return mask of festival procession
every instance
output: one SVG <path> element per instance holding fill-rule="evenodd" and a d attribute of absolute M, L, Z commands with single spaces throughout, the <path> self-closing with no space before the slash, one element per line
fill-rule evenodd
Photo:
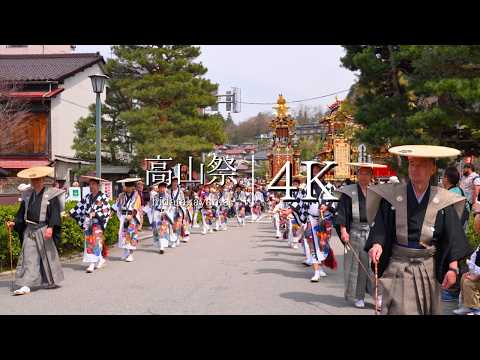
<path fill-rule="evenodd" d="M 312 46 L 307 50 L 330 56 L 338 74 L 349 74 L 344 90 L 331 94 L 328 90 L 299 99 L 288 93 L 309 95 L 301 89 L 267 94 L 271 102 L 242 100 L 241 88 L 224 89 L 216 69 L 218 57 L 235 55 L 235 46 L 125 45 L 103 46 L 44 45 L 41 52 L 32 44 L 26 48 L 0 45 L 0 120 L 4 129 L 0 135 L 0 314 L 228 314 L 383 315 L 480 315 L 480 174 L 480 145 L 475 122 L 479 110 L 474 96 L 461 88 L 471 76 L 465 68 L 447 71 L 442 79 L 434 78 L 422 64 L 427 62 L 441 70 L 456 49 L 462 62 L 471 63 L 465 50 L 480 51 L 480 46 Z M 392 77 L 388 64 L 392 50 L 400 61 Z M 446 80 L 460 83 L 449 88 L 431 85 Z M 243 79 L 245 96 L 257 80 Z M 317 108 L 305 104 L 317 100 Z"/>

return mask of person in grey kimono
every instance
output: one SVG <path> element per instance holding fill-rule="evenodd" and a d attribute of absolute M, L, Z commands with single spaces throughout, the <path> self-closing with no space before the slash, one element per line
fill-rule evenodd
<path fill-rule="evenodd" d="M 339 201 L 336 209 L 337 213 L 335 220 L 336 225 L 340 227 L 340 238 L 346 249 L 344 260 L 344 279 L 345 289 L 344 296 L 346 301 L 353 302 L 354 306 L 358 308 L 365 308 L 364 298 L 366 293 L 373 295 L 372 288 L 372 273 L 367 252 L 363 250 L 369 233 L 369 226 L 367 221 L 366 208 L 366 198 L 368 186 L 372 183 L 373 177 L 373 168 L 384 168 L 387 166 L 368 163 L 349 163 L 349 165 L 358 168 L 357 173 L 358 183 L 344 186 L 336 190 L 340 195 Z"/>
<path fill-rule="evenodd" d="M 364 249 L 368 252 L 373 263 L 378 269 L 379 280 L 383 295 L 382 314 L 395 315 L 437 315 L 443 313 L 440 298 L 440 290 L 450 288 L 458 281 L 459 267 L 458 262 L 466 258 L 472 252 L 464 233 L 460 219 L 465 209 L 465 198 L 445 189 L 430 185 L 431 179 L 437 172 L 435 159 L 460 156 L 460 150 L 439 146 L 417 145 L 406 145 L 388 149 L 390 153 L 407 157 L 409 180 L 406 184 L 385 184 L 368 187 L 367 204 L 367 219 L 372 226 Z"/>
<path fill-rule="evenodd" d="M 20 178 L 30 179 L 32 187 L 23 192 L 21 205 L 14 222 L 7 223 L 8 228 L 16 230 L 19 235 L 22 246 L 16 270 L 15 279 L 16 290 L 13 295 L 22 295 L 30 293 L 31 289 L 35 287 L 56 288 L 60 282 L 64 280 L 64 276 L 56 246 L 60 240 L 61 232 L 61 206 L 58 196 L 64 194 L 64 190 L 53 188 L 46 188 L 44 183 L 45 177 L 53 175 L 53 168 L 42 166 L 23 170 L 16 175 Z"/>

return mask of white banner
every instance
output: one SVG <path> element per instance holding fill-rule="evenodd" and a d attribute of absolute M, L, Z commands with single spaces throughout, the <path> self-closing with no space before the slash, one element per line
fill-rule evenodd
<path fill-rule="evenodd" d="M 113 183 L 111 182 L 102 182 L 101 191 L 106 195 L 109 200 L 112 200 L 113 198 Z"/>
<path fill-rule="evenodd" d="M 68 196 L 68 200 L 79 201 L 81 200 L 81 188 L 79 187 L 70 187 L 69 189 Z"/>

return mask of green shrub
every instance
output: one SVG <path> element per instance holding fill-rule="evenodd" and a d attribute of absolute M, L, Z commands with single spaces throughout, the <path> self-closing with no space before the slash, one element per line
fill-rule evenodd
<path fill-rule="evenodd" d="M 76 222 L 75 220 L 69 217 L 62 217 L 62 230 L 60 242 L 57 247 L 60 255 L 64 255 L 83 250 L 84 244 L 84 238 L 83 231 Z"/>
<path fill-rule="evenodd" d="M 468 222 L 466 234 L 468 240 L 473 249 L 476 249 L 480 244 L 480 234 L 477 234 L 474 229 L 474 217 L 475 216 L 471 215 Z"/>
<path fill-rule="evenodd" d="M 0 266 L 1 270 L 6 270 L 10 268 L 10 259 L 9 240 L 8 231 L 6 226 L 6 222 L 14 220 L 19 208 L 19 203 L 13 205 L 4 205 L 0 206 Z M 16 262 L 21 250 L 21 247 L 18 235 L 15 231 L 12 231 L 12 246 L 13 262 L 13 266 L 16 266 Z"/>
<path fill-rule="evenodd" d="M 116 214 L 117 213 L 113 213 L 108 223 L 104 234 L 105 236 L 105 240 L 107 245 L 112 245 L 117 243 L 118 241 L 118 234 L 119 230 L 120 222 Z"/>
<path fill-rule="evenodd" d="M 83 251 L 84 245 L 84 240 L 83 231 L 74 219 L 70 218 L 68 214 L 71 209 L 75 207 L 76 201 L 68 201 L 65 205 L 65 216 L 62 217 L 62 229 L 61 238 L 57 248 L 60 255 L 66 255 Z M 19 204 L 13 205 L 0 205 L 0 270 L 6 270 L 10 268 L 10 255 L 8 241 L 8 232 L 6 226 L 6 221 L 13 221 L 19 209 Z M 107 245 L 112 245 L 116 243 L 118 239 L 119 220 L 114 212 L 108 223 L 105 233 L 105 237 Z M 15 231 L 12 231 L 12 243 L 13 265 L 15 268 L 21 249 L 21 247 L 18 235 Z"/>

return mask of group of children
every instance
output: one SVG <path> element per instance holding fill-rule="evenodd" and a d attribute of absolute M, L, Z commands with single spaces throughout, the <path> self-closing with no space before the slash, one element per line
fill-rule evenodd
<path fill-rule="evenodd" d="M 273 223 L 276 233 L 276 238 L 282 238 L 287 241 L 289 247 L 296 249 L 302 246 L 305 259 L 303 263 L 305 266 L 313 268 L 314 272 L 311 282 L 318 282 L 321 277 L 326 277 L 325 266 L 334 270 L 338 267 L 333 251 L 329 244 L 333 225 L 334 204 L 328 201 L 324 201 L 318 188 L 314 187 L 314 193 L 318 194 L 319 201 L 311 202 L 302 201 L 306 194 L 304 190 L 304 184 L 302 184 L 303 176 L 296 176 L 293 181 L 293 185 L 297 190 L 292 191 L 292 196 L 296 199 L 293 201 L 282 201 L 279 193 L 278 197 L 271 195 L 269 199 L 270 214 L 273 216 Z"/>
<path fill-rule="evenodd" d="M 250 212 L 254 221 L 260 220 L 262 211 L 265 207 L 264 200 L 264 187 L 258 184 L 256 185 L 253 194 L 251 188 L 240 183 L 236 184 L 229 182 L 224 185 L 216 183 L 193 186 L 179 187 L 178 178 L 173 178 L 169 187 L 165 182 L 156 183 L 151 187 L 150 200 L 139 212 L 147 215 L 153 231 L 154 244 L 162 255 L 166 248 L 174 248 L 182 242 L 188 243 L 192 228 L 201 228 L 201 234 L 205 235 L 214 231 L 227 231 L 229 218 L 236 218 L 237 223 L 241 226 L 245 226 L 246 213 Z"/>
<path fill-rule="evenodd" d="M 113 209 L 119 219 L 120 223 L 117 246 L 123 249 L 122 261 L 130 262 L 134 261 L 133 253 L 137 248 L 144 215 L 148 218 L 153 234 L 153 243 L 162 255 L 167 248 L 174 248 L 189 241 L 192 228 L 202 228 L 201 233 L 205 235 L 214 231 L 227 231 L 228 218 L 235 218 L 239 226 L 245 226 L 246 213 L 251 213 L 252 221 L 259 221 L 262 217 L 262 213 L 266 208 L 265 199 L 266 195 L 264 186 L 256 183 L 253 193 L 250 186 L 244 186 L 243 182 L 236 184 L 229 182 L 222 186 L 216 183 L 197 186 L 180 186 L 178 177 L 172 178 L 170 185 L 165 182 L 157 182 L 151 186 L 148 201 L 143 201 L 145 194 L 138 190 L 137 185 L 141 182 L 141 178 L 129 178 L 117 181 L 123 185 L 123 190 L 119 195 L 114 205 L 110 207 L 104 195 L 99 190 L 100 183 L 103 179 L 92 177 L 85 177 L 92 190 L 92 196 L 87 196 L 69 213 L 84 230 L 85 240 L 84 262 L 89 264 L 87 269 L 89 273 L 104 266 L 106 247 L 103 240 L 103 234 Z"/>

